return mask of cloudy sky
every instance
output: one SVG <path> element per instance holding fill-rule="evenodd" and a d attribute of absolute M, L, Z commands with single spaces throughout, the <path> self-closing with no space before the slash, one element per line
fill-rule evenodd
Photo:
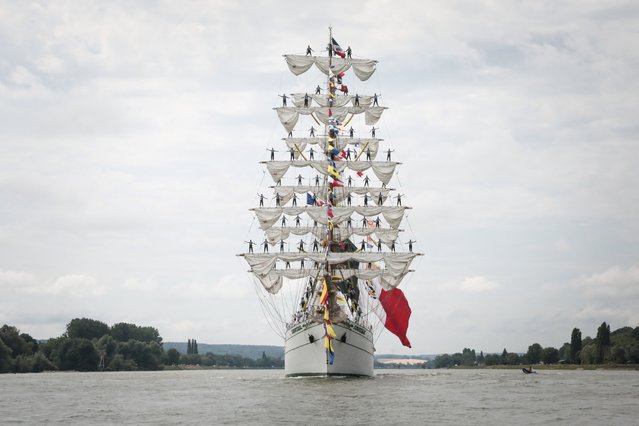
<path fill-rule="evenodd" d="M 433 2 L 368 0 L 359 2 L 237 1 L 0 1 L 0 322 L 14 325 L 37 338 L 57 337 L 73 317 L 91 317 L 111 324 L 122 321 L 155 326 L 167 341 L 195 338 L 202 343 L 283 344 L 265 323 L 245 263 L 235 256 L 256 233 L 250 209 L 269 182 L 259 161 L 267 159 L 266 147 L 279 146 L 285 133 L 271 108 L 279 104 L 278 94 L 312 89 L 324 79 L 315 69 L 297 78 L 289 73 L 281 54 L 303 53 L 308 43 L 318 51 L 326 42 L 329 24 L 340 44 L 352 46 L 354 56 L 380 60 L 376 73 L 366 84 L 348 78 L 351 93 L 380 93 L 385 112 L 377 135 L 403 164 L 391 184 L 402 192 L 410 209 L 402 238 L 417 240 L 416 248 L 424 254 L 403 286 L 413 311 L 409 333 L 414 350 L 404 349 L 393 335 L 384 334 L 375 346 L 382 353 L 432 353 L 461 351 L 465 346 L 486 351 L 525 351 L 532 342 L 558 347 L 569 339 L 573 326 L 592 336 L 603 320 L 616 327 L 639 325 L 639 6 L 633 1 Z"/>

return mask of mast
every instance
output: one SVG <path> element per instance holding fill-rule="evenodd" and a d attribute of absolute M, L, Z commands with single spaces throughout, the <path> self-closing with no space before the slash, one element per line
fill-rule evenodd
<path fill-rule="evenodd" d="M 327 215 L 333 201 L 330 197 L 330 193 L 328 181 L 329 177 L 325 174 L 324 181 L 327 204 L 326 212 L 327 216 L 326 233 L 327 242 L 326 259 L 327 261 L 325 265 L 326 270 L 326 274 L 324 278 L 326 289 L 328 296 L 325 301 L 324 325 L 324 329 L 326 336 L 325 340 L 326 354 L 326 364 L 332 364 L 332 360 L 331 356 L 332 350 L 332 346 L 331 337 L 328 328 L 328 321 L 330 321 L 330 304 L 331 300 L 330 295 L 332 289 L 331 276 L 332 267 L 328 261 L 331 251 L 331 247 L 333 238 L 332 231 L 331 218 Z M 328 93 L 329 116 L 331 116 L 332 99 L 333 95 L 332 89 L 335 87 L 331 85 L 332 77 L 331 78 L 332 70 L 332 27 L 329 25 L 328 58 L 327 89 Z M 327 138 L 325 153 L 328 162 L 330 160 L 330 152 L 328 149 L 328 140 L 331 136 L 328 122 L 325 126 L 325 134 Z"/>

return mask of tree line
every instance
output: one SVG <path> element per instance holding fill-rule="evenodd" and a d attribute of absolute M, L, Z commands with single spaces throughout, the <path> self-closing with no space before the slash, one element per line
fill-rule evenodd
<path fill-rule="evenodd" d="M 514 365 L 555 364 L 559 363 L 566 364 L 639 364 L 639 327 L 623 327 L 611 332 L 610 326 L 604 322 L 597 328 L 597 334 L 595 338 L 588 337 L 582 338 L 582 333 L 577 327 L 572 330 L 570 342 L 564 343 L 560 348 L 548 347 L 543 347 L 538 343 L 532 343 L 525 354 L 509 352 L 504 348 L 501 354 L 484 354 L 482 350 L 477 356 L 475 349 L 466 348 L 460 353 L 438 355 L 433 361 L 433 368 L 448 368 L 456 366 L 477 366 Z"/>
<path fill-rule="evenodd" d="M 203 355 L 197 354 L 197 341 L 189 339 L 188 354 L 182 354 L 174 349 L 164 350 L 162 346 L 162 338 L 156 328 L 121 322 L 110 326 L 101 321 L 85 318 L 75 318 L 68 323 L 65 332 L 59 337 L 39 342 L 28 334 L 20 332 L 16 327 L 4 324 L 0 329 L 0 373 L 19 373 L 49 371 L 109 371 L 158 370 L 167 365 L 197 365 L 227 367 L 282 367 L 283 361 L 279 359 L 273 360 L 263 353 L 262 359 L 257 360 L 231 355 L 216 355 L 209 352 Z"/>

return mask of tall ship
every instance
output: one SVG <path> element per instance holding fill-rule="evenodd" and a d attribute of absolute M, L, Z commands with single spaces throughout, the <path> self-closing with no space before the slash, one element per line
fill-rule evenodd
<path fill-rule="evenodd" d="M 400 163 L 391 160 L 394 150 L 381 148 L 375 127 L 387 107 L 380 105 L 380 94 L 349 94 L 348 81 L 353 75 L 363 83 L 376 71 L 377 61 L 354 56 L 350 46 L 345 50 L 337 43 L 329 29 L 328 43 L 319 55 L 309 46 L 304 54 L 283 55 L 289 70 L 297 76 L 310 70 L 318 76 L 308 91 L 281 94 L 281 105 L 273 108 L 286 132 L 279 147 L 265 147 L 267 159 L 262 162 L 273 183 L 258 194 L 259 206 L 252 208 L 259 224 L 253 231 L 260 236 L 247 240 L 248 250 L 240 255 L 246 260 L 267 321 L 285 341 L 285 375 L 290 376 L 319 375 L 373 376 L 375 343 L 385 328 L 397 335 L 403 345 L 410 347 L 407 331 L 411 310 L 403 293 L 398 287 L 410 270 L 411 262 L 420 254 L 413 252 L 414 240 L 403 237 L 401 225 L 408 207 L 402 204 L 402 194 L 389 186 Z"/>

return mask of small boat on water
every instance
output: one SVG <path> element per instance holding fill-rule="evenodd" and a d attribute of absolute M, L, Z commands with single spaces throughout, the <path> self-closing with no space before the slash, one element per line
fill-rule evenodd
<path fill-rule="evenodd" d="M 535 374 L 537 373 L 536 370 L 533 370 L 532 367 L 527 368 L 522 368 L 523 373 L 526 374 Z"/>

